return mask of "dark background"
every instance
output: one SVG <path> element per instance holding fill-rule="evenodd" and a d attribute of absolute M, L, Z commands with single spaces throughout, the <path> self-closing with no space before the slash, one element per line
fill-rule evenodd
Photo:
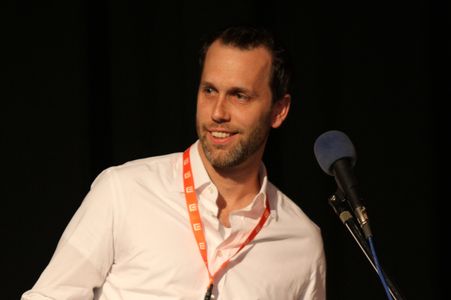
<path fill-rule="evenodd" d="M 279 33 L 291 51 L 296 74 L 293 84 L 291 113 L 282 128 L 273 132 L 264 158 L 271 180 L 296 202 L 322 228 L 328 264 L 328 299 L 385 299 L 385 294 L 376 274 L 327 203 L 327 198 L 336 190 L 334 179 L 321 171 L 313 154 L 313 142 L 323 132 L 333 129 L 344 131 L 355 144 L 358 160 L 354 170 L 360 182 L 371 222 L 380 262 L 407 299 L 444 299 L 445 254 L 450 254 L 441 239 L 449 237 L 449 228 L 445 228 L 444 191 L 447 161 L 440 155 L 449 149 L 442 141 L 450 137 L 443 103 L 449 100 L 449 11 L 446 5 L 428 1 L 344 3 L 277 1 L 184 1 L 27 1 L 1 2 L 2 87 L 1 92 L 2 210 L 1 227 L 3 279 L 2 299 L 18 299 L 23 292 L 31 287 L 47 264 L 66 225 L 86 194 L 93 179 L 104 168 L 138 158 L 185 150 L 196 138 L 194 127 L 196 93 L 198 73 L 197 54 L 204 35 L 226 25 L 241 23 L 265 25 Z"/>

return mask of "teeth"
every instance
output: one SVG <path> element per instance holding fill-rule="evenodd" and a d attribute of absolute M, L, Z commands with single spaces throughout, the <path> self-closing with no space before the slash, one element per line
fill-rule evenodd
<path fill-rule="evenodd" d="M 217 132 L 215 131 L 210 133 L 214 136 L 212 137 L 221 138 L 225 138 L 230 136 L 231 135 L 230 133 L 222 132 Z"/>

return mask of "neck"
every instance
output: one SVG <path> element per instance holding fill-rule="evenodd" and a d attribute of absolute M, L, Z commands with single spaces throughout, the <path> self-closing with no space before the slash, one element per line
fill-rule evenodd
<path fill-rule="evenodd" d="M 220 212 L 224 210 L 230 211 L 242 208 L 248 205 L 253 199 L 260 189 L 259 170 L 261 162 L 262 153 L 259 153 L 245 162 L 236 167 L 224 169 L 220 169 L 213 167 L 206 157 L 200 144 L 199 145 L 199 152 L 204 165 L 209 176 L 212 181 L 218 189 L 219 196 L 217 201 Z"/>

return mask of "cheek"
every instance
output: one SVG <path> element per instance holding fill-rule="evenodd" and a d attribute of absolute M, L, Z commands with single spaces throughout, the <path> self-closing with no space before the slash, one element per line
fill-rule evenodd
<path fill-rule="evenodd" d="M 233 118 L 232 122 L 234 126 L 243 130 L 246 130 L 254 128 L 258 126 L 260 122 L 260 118 L 250 112 L 245 111 L 241 111 L 238 113 L 233 114 Z"/>
<path fill-rule="evenodd" d="M 249 111 L 243 111 L 238 114 L 236 120 L 240 123 L 249 127 L 255 127 L 260 126 L 263 124 L 270 126 L 271 115 L 270 111 L 256 110 L 251 110 Z"/>
<path fill-rule="evenodd" d="M 205 102 L 201 99 L 199 97 L 197 102 L 196 109 L 196 118 L 199 120 L 205 120 L 206 117 L 208 117 L 208 113 L 209 109 Z"/>

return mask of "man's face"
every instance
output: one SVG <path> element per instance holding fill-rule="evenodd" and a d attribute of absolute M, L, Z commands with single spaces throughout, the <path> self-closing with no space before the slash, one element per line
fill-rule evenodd
<path fill-rule="evenodd" d="M 204 154 L 213 167 L 223 169 L 231 168 L 239 165 L 252 157 L 260 159 L 272 124 L 272 96 L 270 87 L 271 55 L 266 48 L 260 47 L 250 50 L 243 50 L 214 41 L 206 55 L 198 92 L 196 123 L 196 128 Z"/>

